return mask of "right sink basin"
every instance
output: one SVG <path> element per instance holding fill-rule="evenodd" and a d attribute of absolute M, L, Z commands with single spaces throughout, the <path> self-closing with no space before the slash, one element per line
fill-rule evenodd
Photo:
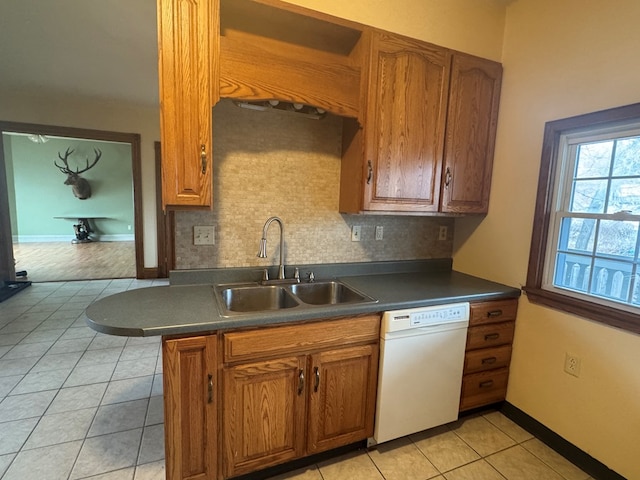
<path fill-rule="evenodd" d="M 314 305 L 324 305 L 375 301 L 372 298 L 353 289 L 338 281 L 326 281 L 328 282 L 307 283 L 295 284 L 290 286 L 291 291 L 298 299 L 307 304 Z"/>

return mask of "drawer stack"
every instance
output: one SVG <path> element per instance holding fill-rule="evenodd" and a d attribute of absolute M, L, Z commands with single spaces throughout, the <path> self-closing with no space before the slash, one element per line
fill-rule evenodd
<path fill-rule="evenodd" d="M 517 299 L 475 303 L 471 304 L 470 318 L 467 338 L 460 408 L 460 412 L 504 400 L 506 395 L 509 367 L 518 301 Z"/>

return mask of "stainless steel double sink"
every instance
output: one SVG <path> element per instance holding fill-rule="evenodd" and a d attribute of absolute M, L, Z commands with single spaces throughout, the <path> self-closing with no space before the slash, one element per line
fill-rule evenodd
<path fill-rule="evenodd" d="M 215 286 L 215 296 L 223 316 L 231 316 L 240 314 L 255 313 L 294 308 L 311 308 L 321 306 L 366 303 L 375 303 L 377 300 L 339 281 L 334 280 L 311 283 L 302 283 L 287 285 L 262 285 L 255 283 L 248 284 L 220 285 Z"/>

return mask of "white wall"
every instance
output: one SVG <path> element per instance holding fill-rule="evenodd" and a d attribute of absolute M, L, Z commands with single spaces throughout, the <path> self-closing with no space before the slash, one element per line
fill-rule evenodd
<path fill-rule="evenodd" d="M 453 268 L 514 286 L 525 284 L 544 122 L 640 101 L 640 64 L 637 60 L 640 49 L 640 3 L 636 0 L 618 0 L 607 2 L 576 0 L 517 0 L 507 8 L 503 63 L 504 75 L 489 215 L 482 221 L 475 219 L 457 219 Z M 532 304 L 521 297 L 507 400 L 628 479 L 640 479 L 639 439 L 640 427 L 640 336 Z M 580 378 L 571 377 L 562 371 L 566 351 L 583 359 Z"/>
<path fill-rule="evenodd" d="M 113 102 L 83 99 L 79 97 L 45 96 L 30 92 L 0 92 L 0 119 L 6 121 L 41 124 L 141 134 L 143 223 L 144 253 L 144 267 L 149 268 L 157 267 L 157 251 L 154 142 L 160 140 L 159 123 L 159 108 L 117 104 Z"/>

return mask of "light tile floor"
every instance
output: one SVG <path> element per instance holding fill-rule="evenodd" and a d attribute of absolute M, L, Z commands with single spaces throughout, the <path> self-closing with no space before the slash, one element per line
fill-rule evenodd
<path fill-rule="evenodd" d="M 83 479 L 106 480 L 146 480 L 165 479 L 162 398 L 162 367 L 159 337 L 129 338 L 104 335 L 89 329 L 85 324 L 84 309 L 97 298 L 129 289 L 168 283 L 166 280 L 148 281 L 120 279 L 68 282 L 36 283 L 0 305 L 0 479 L 5 480 L 52 480 Z M 498 412 L 492 411 L 444 426 L 387 443 L 368 451 L 364 449 L 271 479 L 321 480 L 588 480 L 589 476 Z"/>

